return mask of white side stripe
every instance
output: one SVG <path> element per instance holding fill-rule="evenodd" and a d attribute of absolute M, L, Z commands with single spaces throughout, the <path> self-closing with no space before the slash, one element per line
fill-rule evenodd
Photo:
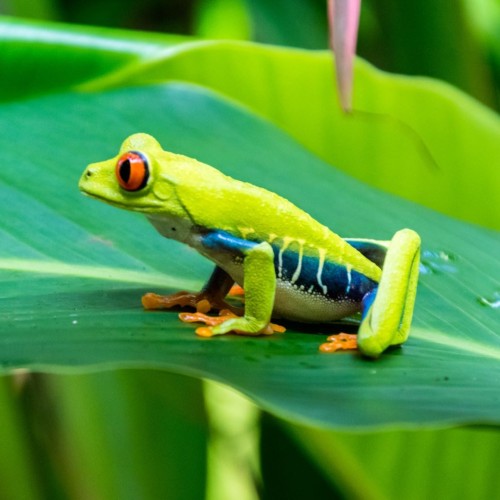
<path fill-rule="evenodd" d="M 326 250 L 324 249 L 319 248 L 318 251 L 319 255 L 319 259 L 317 277 L 316 275 L 318 285 L 322 288 L 324 296 L 328 293 L 328 288 L 322 282 L 322 275 L 326 254 Z"/>

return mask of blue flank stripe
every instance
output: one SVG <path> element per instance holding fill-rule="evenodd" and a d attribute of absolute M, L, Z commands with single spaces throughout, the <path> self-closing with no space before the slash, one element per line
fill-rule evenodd
<path fill-rule="evenodd" d="M 257 243 L 236 237 L 225 231 L 211 231 L 202 236 L 202 244 L 208 249 L 216 251 L 223 251 L 233 253 L 234 255 L 243 256 L 245 252 L 259 244 Z"/>
<path fill-rule="evenodd" d="M 293 285 L 297 287 L 302 287 L 303 291 L 308 293 L 324 295 L 332 300 L 347 300 L 361 303 L 364 296 L 370 291 L 377 287 L 377 283 L 358 272 L 351 270 L 350 284 L 346 267 L 327 260 L 324 263 L 321 275 L 321 284 L 327 288 L 326 296 L 317 278 L 319 262 L 319 257 L 303 256 L 299 277 Z M 226 252 L 234 256 L 244 256 L 247 251 L 260 243 L 254 242 L 236 237 L 225 231 L 211 231 L 202 236 L 202 242 L 205 247 L 216 252 Z M 290 283 L 299 263 L 299 253 L 292 250 L 285 250 L 281 256 L 282 267 L 280 272 L 279 260 L 280 246 L 271 244 L 274 254 L 274 264 L 277 278 Z"/>
<path fill-rule="evenodd" d="M 363 298 L 362 305 L 362 320 L 364 320 L 373 304 L 374 300 L 375 300 L 378 287 L 377 287 L 372 290 Z"/>
<path fill-rule="evenodd" d="M 325 260 L 321 275 L 321 283 L 327 287 L 326 297 L 335 300 L 346 300 L 360 302 L 365 294 L 377 286 L 377 283 L 358 272 L 351 270 L 351 275 L 350 286 L 346 267 L 327 260 Z M 317 257 L 303 256 L 300 274 L 294 285 L 303 288 L 307 293 L 310 289 L 312 294 L 319 294 L 324 295 L 324 291 L 317 279 L 319 260 Z M 282 266 L 281 279 L 290 282 L 298 266 L 299 256 L 298 252 L 287 250 L 281 256 Z M 280 247 L 276 245 L 272 245 L 274 253 L 274 263 L 277 276 L 279 272 L 279 257 Z"/>

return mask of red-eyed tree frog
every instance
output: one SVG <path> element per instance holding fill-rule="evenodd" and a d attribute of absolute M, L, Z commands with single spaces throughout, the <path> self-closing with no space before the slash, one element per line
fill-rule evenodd
<path fill-rule="evenodd" d="M 168 296 L 148 294 L 142 298 L 146 309 L 169 308 L 175 306 L 190 306 L 198 310 L 193 317 L 211 326 L 198 327 L 198 335 L 209 336 L 234 332 L 247 335 L 270 334 L 281 329 L 270 323 L 271 317 L 303 322 L 329 323 L 361 312 L 361 321 L 357 335 L 332 336 L 320 349 L 325 352 L 339 348 L 357 348 L 366 356 L 377 357 L 390 346 L 404 343 L 409 334 L 418 280 L 420 237 L 411 229 L 402 229 L 395 234 L 390 242 L 362 239 L 343 239 L 287 200 L 270 191 L 229 177 L 212 167 L 191 158 L 165 151 L 154 138 L 146 134 L 134 134 L 124 141 L 117 156 L 109 160 L 88 165 L 78 185 L 83 193 L 121 208 L 143 213 L 162 235 L 189 245 L 215 263 L 215 270 L 200 293 L 181 292 Z M 227 313 L 214 320 L 204 312 L 225 307 L 225 298 L 235 282 L 245 289 L 243 316 Z"/>

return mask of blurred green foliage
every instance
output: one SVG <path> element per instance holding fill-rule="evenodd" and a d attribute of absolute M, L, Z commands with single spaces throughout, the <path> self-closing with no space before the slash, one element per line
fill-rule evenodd
<path fill-rule="evenodd" d="M 206 449 L 212 432 L 206 417 L 201 382 L 159 372 L 131 372 L 68 376 L 36 376 L 23 374 L 0 379 L 0 499 L 129 498 L 203 498 L 207 465 Z M 417 498 L 426 493 L 450 498 L 450 492 L 470 498 L 493 497 L 497 485 L 494 465 L 499 462 L 499 434 L 496 428 L 359 434 L 341 433 L 316 434 L 316 430 L 292 429 L 268 415 L 263 420 L 261 477 L 250 478 L 248 498 L 300 498 L 312 493 L 318 498 L 398 498 Z M 500 3 L 496 0 L 463 0 L 456 2 L 438 0 L 403 3 L 396 0 L 364 0 L 358 53 L 383 69 L 410 75 L 433 76 L 452 83 L 493 108 L 500 109 Z M 129 0 L 11 0 L 0 5 L 0 13 L 22 17 L 218 38 L 252 39 L 261 42 L 308 48 L 327 48 L 327 31 L 324 0 L 145 0 L 141 2 Z M 406 453 L 411 459 L 402 464 L 393 460 Z M 474 463 L 483 468 L 470 475 Z"/>
<path fill-rule="evenodd" d="M 496 0 L 422 0 L 418 2 L 401 2 L 397 0 L 363 0 L 358 48 L 359 55 L 382 69 L 403 74 L 436 77 L 457 86 L 493 108 L 500 108 L 500 3 Z M 11 0 L 0 6 L 0 14 L 101 26 L 153 31 L 213 38 L 247 39 L 266 43 L 314 49 L 327 49 L 326 0 L 144 0 L 140 2 L 133 0 Z"/>

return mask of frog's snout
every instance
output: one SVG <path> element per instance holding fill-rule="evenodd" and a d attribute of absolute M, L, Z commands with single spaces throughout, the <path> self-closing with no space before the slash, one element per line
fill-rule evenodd
<path fill-rule="evenodd" d="M 96 170 L 93 165 L 89 165 L 84 171 L 80 178 L 79 183 L 78 185 L 79 189 L 85 193 L 87 193 L 90 187 L 94 177 L 96 176 Z"/>

